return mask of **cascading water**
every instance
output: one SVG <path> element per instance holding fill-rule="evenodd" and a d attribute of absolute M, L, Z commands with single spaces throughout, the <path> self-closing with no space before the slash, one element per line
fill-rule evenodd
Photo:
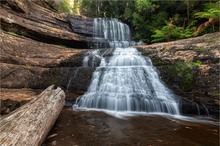
<path fill-rule="evenodd" d="M 111 58 L 100 57 L 101 61 L 99 67 L 98 66 L 93 74 L 92 80 L 88 89 L 86 93 L 77 99 L 77 100 L 73 107 L 76 109 L 102 109 L 114 111 L 123 111 L 154 112 L 174 114 L 179 114 L 178 104 L 174 98 L 174 96 L 171 92 L 161 81 L 149 58 L 142 56 L 140 52 L 138 52 L 136 48 L 120 48 L 123 47 L 127 47 L 132 44 L 130 44 L 130 31 L 128 25 L 120 22 L 116 19 L 109 20 L 105 19 L 98 18 L 94 20 L 94 37 L 101 37 L 107 39 L 109 43 L 111 48 L 115 48 L 113 54 Z M 88 64 L 87 62 L 89 55 L 84 59 L 84 64 Z M 89 54 L 96 54 L 97 50 L 95 50 L 94 53 Z"/>
<path fill-rule="evenodd" d="M 136 45 L 137 44 L 133 41 L 131 41 L 131 33 L 128 25 L 119 21 L 119 20 L 114 18 L 114 19 L 99 18 L 95 18 L 94 21 L 94 33 L 93 35 L 94 39 L 98 39 L 96 40 L 103 38 L 106 40 L 107 40 L 109 47 L 111 48 L 124 47 L 122 48 L 128 47 L 132 45 Z M 96 43 L 96 47 L 99 48 L 100 46 L 104 46 L 102 44 Z"/>
<path fill-rule="evenodd" d="M 144 57 L 134 48 L 116 48 L 111 59 L 107 62 L 105 58 L 102 58 L 100 65 L 93 74 L 92 81 L 87 92 L 82 96 L 78 98 L 74 107 L 77 108 L 89 108 L 104 109 L 118 111 L 137 111 L 154 112 L 158 112 L 174 114 L 179 114 L 178 105 L 174 98 L 172 93 L 163 84 L 160 80 L 158 75 L 153 66 L 149 58 Z"/>

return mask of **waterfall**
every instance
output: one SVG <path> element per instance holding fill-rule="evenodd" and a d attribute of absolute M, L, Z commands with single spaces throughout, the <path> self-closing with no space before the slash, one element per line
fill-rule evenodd
<path fill-rule="evenodd" d="M 101 57 L 99 53 L 99 50 L 94 50 L 92 51 L 88 51 L 85 55 L 84 59 L 83 60 L 83 64 L 82 62 L 83 67 L 90 67 L 88 66 L 92 67 L 95 67 L 96 66 L 96 62 L 97 58 L 101 59 Z M 92 65 L 89 65 L 90 64 Z"/>
<path fill-rule="evenodd" d="M 131 45 L 135 45 L 131 40 L 131 35 L 129 27 L 125 24 L 121 22 L 116 19 L 107 19 L 95 18 L 94 21 L 94 30 L 93 34 L 95 39 L 102 38 L 106 39 L 110 47 L 114 51 L 109 55 L 100 55 L 96 50 L 88 52 L 83 61 L 83 66 L 88 66 L 90 59 L 90 64 L 94 64 L 94 56 L 95 58 L 99 57 L 100 61 L 99 65 L 94 72 L 92 78 L 90 85 L 86 93 L 78 98 L 73 106 L 74 109 L 101 109 L 113 111 L 124 111 L 147 112 L 151 112 L 175 114 L 179 114 L 179 109 L 177 101 L 175 99 L 174 95 L 162 82 L 153 65 L 151 61 L 148 57 L 144 57 L 136 48 L 127 48 Z"/>
<path fill-rule="evenodd" d="M 132 41 L 131 40 L 131 33 L 128 25 L 119 21 L 120 20 L 113 18 L 115 19 L 100 18 L 96 18 L 95 17 L 93 26 L 94 28 L 93 35 L 94 39 L 99 40 L 103 39 L 103 38 L 108 42 L 108 46 L 111 48 L 124 47 L 122 48 L 128 47 L 132 45 L 136 45 L 136 42 Z M 104 46 L 102 43 L 98 43 L 97 41 L 96 46 L 96 48 L 100 48 Z M 105 43 L 105 42 L 106 41 L 102 42 Z"/>
<path fill-rule="evenodd" d="M 116 111 L 132 111 L 157 112 L 175 114 L 179 114 L 178 103 L 174 100 L 174 96 L 172 93 L 161 81 L 149 58 L 142 56 L 140 52 L 138 52 L 136 48 L 115 48 L 113 55 L 108 61 L 103 57 L 100 64 L 97 68 L 93 74 L 92 80 L 90 85 L 86 93 L 77 99 L 74 108 L 81 109 L 89 108 L 98 109 L 104 109 Z"/>

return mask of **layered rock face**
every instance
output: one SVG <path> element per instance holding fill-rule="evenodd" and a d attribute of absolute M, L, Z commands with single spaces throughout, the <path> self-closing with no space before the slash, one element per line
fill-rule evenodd
<path fill-rule="evenodd" d="M 33 40 L 25 37 L 7 33 L 8 32 L 1 31 L 0 35 L 1 35 L 0 43 L 1 45 L 0 64 L 1 76 L 0 80 L 1 92 L 1 97 L 3 105 L 1 110 L 3 114 L 8 112 L 18 106 L 22 105 L 21 103 L 27 103 L 22 100 L 29 100 L 33 98 L 33 96 L 38 94 L 44 89 L 50 85 L 54 84 L 59 86 L 62 81 L 64 84 L 68 84 L 68 75 L 71 71 L 73 67 L 81 66 L 81 64 L 83 57 L 83 52 L 86 50 L 73 49 L 44 43 Z M 65 63 L 65 61 L 70 59 L 72 63 Z M 83 89 L 87 87 L 81 85 Z M 19 101 L 20 103 L 19 104 L 14 101 Z M 11 99 L 12 101 L 8 101 L 7 99 Z"/>
<path fill-rule="evenodd" d="M 73 71 L 78 70 L 79 74 L 77 77 L 77 84 L 73 80 L 73 85 L 70 92 L 84 93 L 89 84 L 93 69 L 94 68 L 82 69 L 77 69 L 82 66 L 82 62 L 84 55 L 84 50 L 78 48 L 88 48 L 88 44 L 93 40 L 91 39 L 92 33 L 92 22 L 93 20 L 83 16 L 75 16 L 55 13 L 51 7 L 43 0 L 32 0 L 28 1 L 24 0 L 12 0 L 8 1 L 1 1 L 0 17 L 1 23 L 0 27 L 1 33 L 0 31 L 1 59 L 0 57 L 1 65 L 0 69 L 1 71 L 1 80 L 0 84 L 1 88 L 1 97 L 3 106 L 1 110 L 3 114 L 7 113 L 33 98 L 33 96 L 39 94 L 44 89 L 50 85 L 53 84 L 60 86 L 65 90 Z M 73 48 L 67 48 L 68 46 Z"/>
<path fill-rule="evenodd" d="M 1 87 L 6 88 L 26 88 L 43 89 L 52 84 L 58 84 L 62 78 L 65 73 L 69 68 L 66 68 L 65 64 L 62 66 L 59 64 L 64 60 L 74 55 L 83 51 L 84 50 L 79 50 L 67 48 L 62 47 L 43 43 L 32 40 L 24 37 L 13 35 L 3 32 L 1 32 L 1 42 L 2 46 L 1 55 Z"/>
<path fill-rule="evenodd" d="M 88 43 L 92 41 L 92 38 L 86 36 L 91 35 L 91 21 L 89 18 L 78 16 L 70 16 L 66 14 L 59 14 L 38 5 L 37 6 L 38 2 L 32 1 L 27 1 L 12 0 L 8 1 L 2 1 L 1 4 L 0 14 L 1 25 L 1 29 L 15 33 L 21 35 L 43 42 L 55 44 L 63 45 L 76 48 L 88 48 Z M 83 25 L 88 23 L 89 28 L 83 26 L 79 24 L 84 22 Z M 83 27 L 78 30 L 79 25 Z"/>
<path fill-rule="evenodd" d="M 172 42 L 152 44 L 153 45 L 137 46 L 137 48 L 152 59 L 153 63 L 159 71 L 163 81 L 178 95 L 182 96 L 188 100 L 202 104 L 203 104 L 211 110 L 211 114 L 219 114 L 219 95 L 220 97 L 219 88 L 219 82 L 220 78 L 219 73 L 220 62 L 219 64 L 220 54 L 219 50 L 220 46 L 220 34 L 218 31 L 217 33 L 209 34 L 199 37 L 181 40 Z"/>

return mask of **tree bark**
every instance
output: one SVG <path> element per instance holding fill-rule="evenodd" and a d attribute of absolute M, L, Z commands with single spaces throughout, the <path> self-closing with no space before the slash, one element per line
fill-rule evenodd
<path fill-rule="evenodd" d="M 23 106 L 19 108 L 10 114 L 0 118 L 0 145 L 3 146 L 34 146 L 41 145 L 52 127 L 54 124 L 64 105 L 65 94 L 63 90 L 59 87 L 55 89 L 54 85 L 52 85 L 45 90 L 35 98 Z"/>

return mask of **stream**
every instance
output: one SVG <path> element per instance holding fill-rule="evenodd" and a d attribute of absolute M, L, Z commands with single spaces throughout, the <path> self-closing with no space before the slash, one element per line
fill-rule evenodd
<path fill-rule="evenodd" d="M 59 146 L 71 146 L 75 145 L 84 146 L 107 146 L 111 145 L 120 146 L 126 146 L 130 145 L 139 146 L 154 146 L 161 145 L 190 146 L 219 146 L 219 129 L 218 122 L 212 119 L 208 118 L 192 118 L 183 117 L 181 118 L 177 118 L 167 115 L 160 115 L 152 114 L 146 115 L 142 114 L 134 116 L 131 114 L 118 117 L 113 116 L 104 112 L 92 111 L 75 111 L 64 109 L 61 113 L 54 127 L 48 136 L 55 134 L 55 137 L 47 139 L 44 144 L 46 146 L 51 146 L 55 144 Z"/>
<path fill-rule="evenodd" d="M 208 117 L 204 117 L 197 115 L 193 117 L 186 117 L 181 114 L 180 100 L 161 80 L 156 69 L 149 58 L 144 56 L 135 48 L 128 46 L 132 45 L 129 27 L 116 19 L 103 19 L 99 18 L 94 20 L 94 38 L 101 38 L 108 41 L 103 44 L 97 43 L 95 47 L 107 46 L 114 49 L 110 55 L 101 54 L 98 50 L 91 51 L 86 54 L 83 61 L 83 67 L 92 67 L 96 67 L 89 86 L 85 93 L 77 98 L 76 102 L 72 105 L 72 109 L 64 109 L 61 113 L 55 125 L 44 144 L 47 146 L 53 145 L 70 146 L 74 145 L 85 146 L 106 146 L 111 145 L 122 146 L 126 145 L 145 146 L 167 145 L 186 146 L 219 146 L 219 121 Z M 67 86 L 68 90 L 72 81 L 78 72 L 77 69 L 73 74 Z M 95 59 L 100 61 L 99 65 L 95 66 Z"/>

